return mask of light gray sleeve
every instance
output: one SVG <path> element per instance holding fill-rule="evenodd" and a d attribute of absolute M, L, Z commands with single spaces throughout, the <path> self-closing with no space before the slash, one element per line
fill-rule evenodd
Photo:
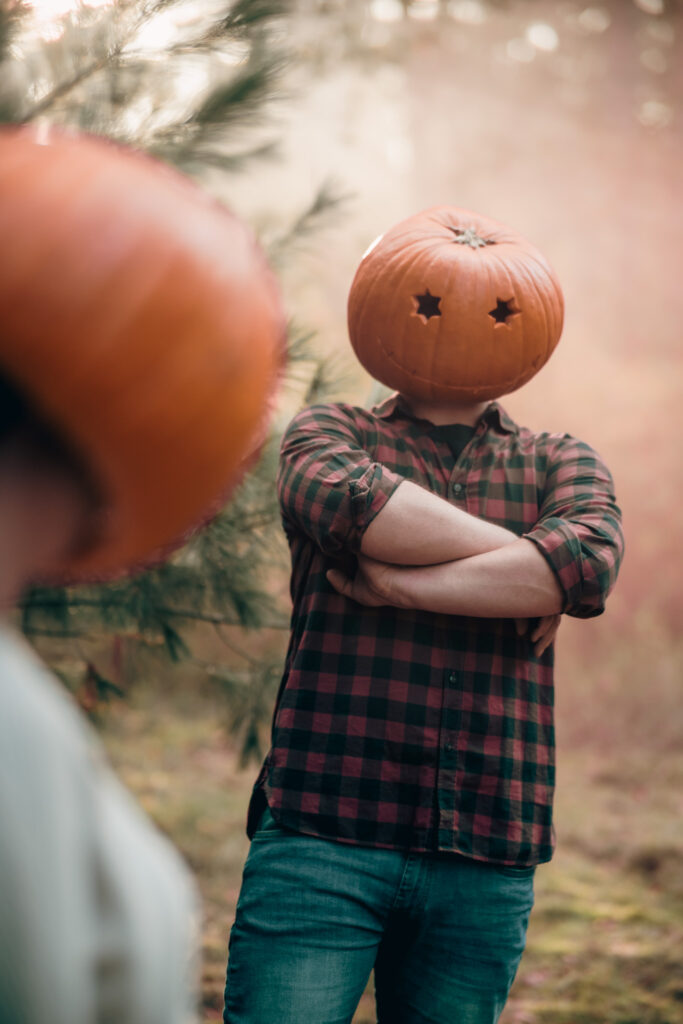
<path fill-rule="evenodd" d="M 98 740 L 73 703 L 18 637 L 0 628 L 0 1024 L 186 1024 L 194 1018 L 198 907 L 195 888 L 178 854 L 146 817 L 107 766 Z"/>

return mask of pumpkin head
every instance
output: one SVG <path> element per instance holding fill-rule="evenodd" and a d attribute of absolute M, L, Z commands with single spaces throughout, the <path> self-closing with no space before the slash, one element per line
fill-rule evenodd
<path fill-rule="evenodd" d="M 186 177 L 145 156 L 97 138 L 26 128 L 0 130 L 0 367 L 42 415 L 82 456 L 104 494 L 106 513 L 98 544 L 64 569 L 70 579 L 102 579 L 156 560 L 221 503 L 263 438 L 269 402 L 284 355 L 284 317 L 275 281 L 249 229 Z"/>
<path fill-rule="evenodd" d="M 351 343 L 360 361 L 373 377 L 394 389 L 424 401 L 482 401 L 508 393 L 526 383 L 548 360 L 560 337 L 563 319 L 563 297 L 557 278 L 537 249 L 517 234 L 497 222 L 462 209 L 446 206 L 430 208 L 397 224 L 378 239 L 364 255 L 351 286 L 348 305 L 348 320 Z"/>

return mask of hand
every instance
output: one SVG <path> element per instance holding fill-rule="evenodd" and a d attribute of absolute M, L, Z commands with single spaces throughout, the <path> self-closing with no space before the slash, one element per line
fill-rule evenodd
<path fill-rule="evenodd" d="M 359 554 L 356 573 L 353 579 L 349 577 L 339 569 L 331 569 L 325 574 L 328 580 L 338 593 L 350 598 L 365 606 L 375 607 L 392 604 L 392 581 L 401 569 L 381 562 Z"/>
<path fill-rule="evenodd" d="M 552 644 L 558 631 L 561 619 L 561 615 L 555 614 L 541 617 L 532 633 L 530 638 L 534 646 L 534 651 L 537 657 L 540 657 L 550 644 Z M 518 618 L 515 620 L 517 635 L 521 636 L 527 633 L 529 629 L 529 620 L 526 618 Z"/>

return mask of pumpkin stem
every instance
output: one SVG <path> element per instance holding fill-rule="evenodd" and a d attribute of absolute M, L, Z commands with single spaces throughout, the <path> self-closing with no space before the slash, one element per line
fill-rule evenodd
<path fill-rule="evenodd" d="M 496 244 L 494 241 L 485 239 L 478 235 L 475 228 L 471 227 L 464 229 L 449 226 L 449 230 L 453 231 L 455 235 L 454 241 L 460 244 L 466 244 L 473 248 L 477 248 Z"/>

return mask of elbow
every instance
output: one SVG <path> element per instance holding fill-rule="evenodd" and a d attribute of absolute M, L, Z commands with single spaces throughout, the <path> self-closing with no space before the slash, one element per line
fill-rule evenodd
<path fill-rule="evenodd" d="M 580 618 L 589 618 L 597 616 L 604 612 L 607 600 L 616 583 L 623 553 L 623 539 L 603 546 L 599 552 L 592 551 L 584 553 L 582 560 L 579 585 L 567 597 L 567 605 L 564 610 L 570 616 Z"/>
<path fill-rule="evenodd" d="M 617 516 L 606 516 L 603 511 L 600 524 L 557 517 L 545 520 L 526 536 L 533 541 L 545 557 L 554 573 L 563 595 L 563 613 L 577 618 L 589 618 L 599 615 L 604 611 L 607 598 L 615 585 L 623 555 L 624 544 L 620 521 Z"/>

